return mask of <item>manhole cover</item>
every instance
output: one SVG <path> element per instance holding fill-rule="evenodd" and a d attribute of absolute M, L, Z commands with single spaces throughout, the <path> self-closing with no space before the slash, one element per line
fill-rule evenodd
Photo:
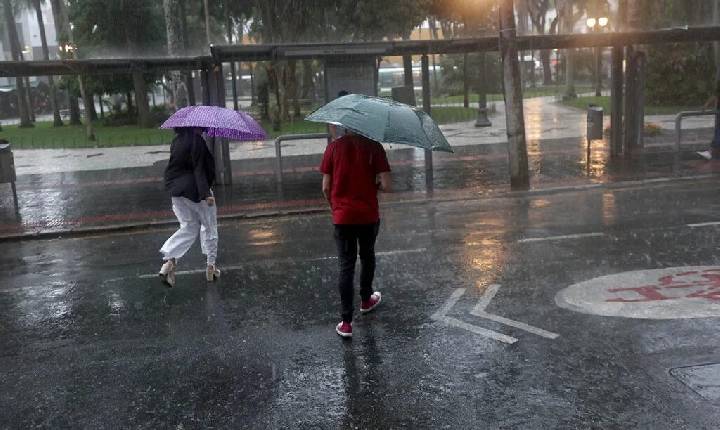
<path fill-rule="evenodd" d="M 702 365 L 676 368 L 671 370 L 670 374 L 686 385 L 706 400 L 715 401 L 720 400 L 720 363 Z"/>

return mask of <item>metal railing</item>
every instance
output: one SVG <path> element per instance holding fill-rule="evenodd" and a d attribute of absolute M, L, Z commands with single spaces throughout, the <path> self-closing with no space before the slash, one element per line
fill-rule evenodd
<path fill-rule="evenodd" d="M 682 121 L 684 117 L 698 116 L 719 115 L 720 111 L 716 110 L 704 110 L 700 111 L 684 111 L 677 114 L 675 121 L 675 128 L 676 136 L 675 151 L 679 153 L 681 143 L 682 135 Z"/>
<path fill-rule="evenodd" d="M 282 152 L 281 147 L 284 141 L 314 139 L 328 139 L 330 136 L 326 133 L 312 133 L 308 134 L 302 134 L 284 135 L 278 136 L 275 140 L 275 146 L 276 160 L 275 171 L 278 189 L 281 188 L 283 181 Z"/>

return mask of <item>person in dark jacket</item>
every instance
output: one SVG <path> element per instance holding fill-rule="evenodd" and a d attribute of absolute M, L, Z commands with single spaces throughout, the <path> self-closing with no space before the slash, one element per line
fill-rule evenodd
<path fill-rule="evenodd" d="M 159 272 L 161 279 L 170 287 L 175 286 L 175 273 L 178 261 L 191 247 L 200 234 L 202 252 L 207 256 L 207 264 L 206 277 L 209 282 L 215 281 L 220 274 L 216 266 L 218 244 L 217 221 L 217 210 L 212 189 L 215 178 L 215 169 L 214 158 L 201 134 L 204 129 L 194 128 L 175 128 L 176 135 L 171 145 L 170 158 L 164 174 L 165 187 L 171 195 L 173 211 L 180 223 L 180 228 L 165 242 L 160 251 L 163 255 L 164 262 Z"/>

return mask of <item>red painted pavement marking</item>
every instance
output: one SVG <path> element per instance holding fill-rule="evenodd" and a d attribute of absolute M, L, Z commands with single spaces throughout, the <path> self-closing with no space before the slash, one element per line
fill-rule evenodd
<path fill-rule="evenodd" d="M 631 297 L 624 297 L 620 295 L 606 300 L 606 302 L 648 302 L 688 298 L 695 298 L 713 301 L 720 301 L 720 269 L 709 269 L 702 271 L 688 271 L 672 275 L 667 275 L 659 278 L 657 283 L 638 287 L 608 289 L 607 291 L 613 293 L 619 293 L 632 292 Z"/>

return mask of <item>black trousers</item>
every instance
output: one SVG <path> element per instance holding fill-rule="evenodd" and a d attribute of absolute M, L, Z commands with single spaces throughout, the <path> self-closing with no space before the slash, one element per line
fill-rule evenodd
<path fill-rule="evenodd" d="M 372 224 L 352 225 L 335 225 L 334 235 L 338 253 L 339 265 L 339 277 L 338 286 L 341 298 L 342 314 L 342 321 L 351 322 L 353 314 L 354 276 L 356 260 L 359 252 L 361 262 L 360 291 L 361 300 L 368 300 L 373 293 L 372 286 L 375 269 L 375 253 L 374 248 L 379 229 L 380 222 Z"/>

